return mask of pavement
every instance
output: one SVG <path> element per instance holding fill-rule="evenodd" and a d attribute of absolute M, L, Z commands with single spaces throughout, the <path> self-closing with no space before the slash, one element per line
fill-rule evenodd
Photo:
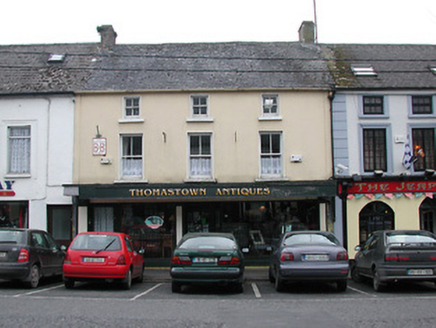
<path fill-rule="evenodd" d="M 169 267 L 145 267 L 144 281 L 162 282 L 166 282 L 171 281 L 170 273 L 169 272 Z M 257 281 L 268 280 L 268 267 L 245 267 L 245 271 L 244 276 L 246 281 Z"/>

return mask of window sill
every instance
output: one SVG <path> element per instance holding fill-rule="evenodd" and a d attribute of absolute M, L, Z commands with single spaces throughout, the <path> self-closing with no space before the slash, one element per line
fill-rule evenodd
<path fill-rule="evenodd" d="M 12 174 L 7 174 L 3 177 L 6 179 L 22 179 L 20 178 L 24 179 L 31 178 L 31 174 L 30 173 L 18 174 L 14 174 L 10 173 Z"/>
<path fill-rule="evenodd" d="M 282 117 L 280 116 L 262 116 L 257 119 L 260 121 L 282 121 Z"/>
<path fill-rule="evenodd" d="M 280 182 L 286 182 L 291 180 L 289 178 L 279 177 L 263 177 L 255 179 L 255 182 L 275 182 L 273 181 Z"/>
<path fill-rule="evenodd" d="M 187 117 L 186 122 L 191 123 L 213 123 L 214 121 L 214 119 L 212 118 L 197 118 L 191 117 L 193 118 L 188 118 Z"/>
<path fill-rule="evenodd" d="M 215 183 L 218 181 L 215 179 L 210 177 L 210 178 L 191 177 L 184 180 L 185 184 L 186 183 L 204 182 Z"/>
<path fill-rule="evenodd" d="M 125 178 L 120 180 L 116 180 L 115 179 L 114 184 L 120 184 L 137 183 L 141 183 L 148 184 L 148 180 L 147 179 L 137 178 Z"/>
<path fill-rule="evenodd" d="M 142 118 L 124 118 L 117 121 L 122 124 L 127 123 L 143 123 L 145 120 Z"/>

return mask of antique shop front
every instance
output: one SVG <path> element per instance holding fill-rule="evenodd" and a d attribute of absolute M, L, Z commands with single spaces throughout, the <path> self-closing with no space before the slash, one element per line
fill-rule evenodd
<path fill-rule="evenodd" d="M 164 184 L 158 185 L 138 184 L 83 185 L 68 188 L 76 189 L 75 198 L 76 228 L 78 232 L 85 231 L 121 231 L 130 234 L 137 248 L 144 248 L 146 259 L 168 259 L 179 239 L 188 232 L 232 232 L 242 246 L 251 249 L 246 258 L 259 259 L 266 258 L 275 242 L 281 233 L 293 230 L 333 230 L 333 201 L 337 190 L 335 181 L 311 181 L 307 182 L 215 184 Z"/>

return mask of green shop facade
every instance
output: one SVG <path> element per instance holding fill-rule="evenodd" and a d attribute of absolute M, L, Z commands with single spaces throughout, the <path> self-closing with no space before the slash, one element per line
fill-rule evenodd
<path fill-rule="evenodd" d="M 281 233 L 294 230 L 326 230 L 333 231 L 334 223 L 333 204 L 337 190 L 336 181 L 306 181 L 302 182 L 283 182 L 212 184 L 147 184 L 125 183 L 104 185 L 100 184 L 65 186 L 65 193 L 73 197 L 73 234 L 84 231 L 108 231 L 125 232 L 131 236 L 136 248 L 145 250 L 145 258 L 149 259 L 148 263 L 167 264 L 177 242 L 187 232 L 232 232 L 242 247 L 250 248 L 246 258 L 254 263 L 264 263 Z"/>

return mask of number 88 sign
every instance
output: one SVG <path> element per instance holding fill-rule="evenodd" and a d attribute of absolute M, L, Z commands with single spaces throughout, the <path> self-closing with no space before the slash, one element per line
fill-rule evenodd
<path fill-rule="evenodd" d="M 106 138 L 94 138 L 93 141 L 93 155 L 96 156 L 106 156 L 107 142 Z"/>

